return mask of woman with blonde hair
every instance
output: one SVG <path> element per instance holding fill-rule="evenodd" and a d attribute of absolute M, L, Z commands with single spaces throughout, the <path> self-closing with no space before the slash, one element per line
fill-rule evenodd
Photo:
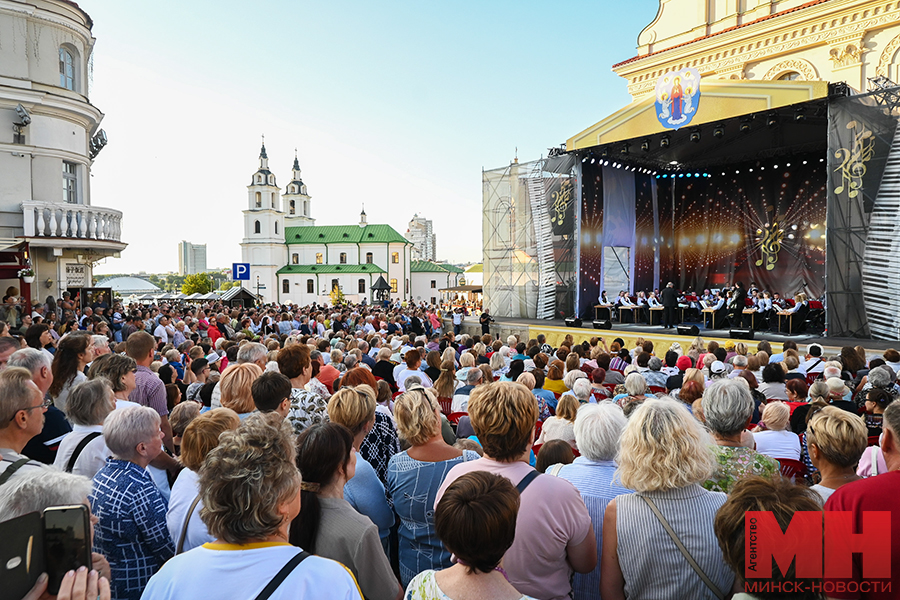
<path fill-rule="evenodd" d="M 574 450 L 576 447 L 576 441 L 574 429 L 575 421 L 580 403 L 576 396 L 568 394 L 560 397 L 556 409 L 556 415 L 547 419 L 543 424 L 540 436 L 535 443 L 537 445 L 543 444 L 549 441 L 558 439 L 567 442 Z"/>
<path fill-rule="evenodd" d="M 489 365 L 492 370 L 494 378 L 498 378 L 503 375 L 508 371 L 508 367 L 502 354 L 498 351 L 493 353 L 491 356 Z"/>
<path fill-rule="evenodd" d="M 480 458 L 476 452 L 460 450 L 446 443 L 442 436 L 442 422 L 438 402 L 423 388 L 413 388 L 395 399 L 394 414 L 401 437 L 412 445 L 409 449 L 391 457 L 388 466 L 387 489 L 394 501 L 394 510 L 400 518 L 399 539 L 399 559 L 401 582 L 404 587 L 419 573 L 427 569 L 443 569 L 451 566 L 450 554 L 442 545 L 435 532 L 433 507 L 439 486 L 451 468 L 459 463 Z"/>
<path fill-rule="evenodd" d="M 617 460 L 621 485 L 636 492 L 618 496 L 607 505 L 603 521 L 600 591 L 603 598 L 707 598 L 712 593 L 722 599 L 732 591 L 734 573 L 725 562 L 714 533 L 714 517 L 727 498 L 724 493 L 706 491 L 700 486 L 716 471 L 716 460 L 710 449 L 712 441 L 705 429 L 678 403 L 667 400 L 648 399 L 632 415 L 623 431 Z M 709 587 L 693 569 L 687 568 L 678 544 L 682 544 L 710 582 Z"/>
<path fill-rule="evenodd" d="M 230 366 L 225 372 L 220 381 L 219 385 L 221 392 L 221 401 L 222 407 L 229 408 L 235 411 L 242 420 L 255 410 L 251 389 L 253 382 L 264 373 L 261 368 L 254 363 L 244 363 Z"/>
<path fill-rule="evenodd" d="M 864 421 L 855 415 L 832 406 L 826 406 L 811 417 L 807 425 L 806 441 L 811 462 L 821 474 L 821 480 L 811 488 L 818 493 L 824 504 L 835 490 L 848 483 L 860 479 L 855 470 L 867 446 L 867 431 Z"/>
<path fill-rule="evenodd" d="M 799 460 L 801 451 L 800 438 L 790 430 L 790 408 L 782 401 L 772 401 L 764 407 L 761 421 L 753 430 L 757 452 L 775 459 L 782 459 Z"/>
<path fill-rule="evenodd" d="M 458 386 L 458 382 L 456 378 L 456 372 L 453 361 L 445 361 L 440 364 L 439 375 L 434 383 L 434 391 L 439 398 L 452 398 Z"/>

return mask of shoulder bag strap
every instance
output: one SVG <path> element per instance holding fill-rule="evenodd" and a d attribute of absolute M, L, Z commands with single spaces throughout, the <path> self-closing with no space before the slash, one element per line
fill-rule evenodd
<path fill-rule="evenodd" d="M 704 572 L 683 544 L 668 522 L 651 499 L 645 496 L 639 496 L 645 501 L 660 523 L 662 525 L 681 553 L 696 573 L 719 600 L 724 600 L 725 596 L 720 590 Z"/>
<path fill-rule="evenodd" d="M 26 458 L 19 459 L 12 463 L 0 476 L 0 486 L 6 483 L 11 476 L 22 467 L 29 462 L 30 459 Z"/>
<path fill-rule="evenodd" d="M 545 474 L 559 477 L 558 474 L 564 465 L 563 463 L 559 463 L 553 465 L 546 469 Z"/>
<path fill-rule="evenodd" d="M 311 555 L 309 552 L 303 551 L 297 554 L 289 560 L 260 593 L 256 596 L 255 600 L 267 600 L 277 589 L 280 585 L 298 565 Z"/>
<path fill-rule="evenodd" d="M 520 494 L 524 492 L 524 491 L 530 484 L 539 474 L 537 470 L 532 470 L 518 483 L 516 487 Z"/>
<path fill-rule="evenodd" d="M 71 474 L 78 458 L 87 445 L 94 439 L 102 435 L 101 432 L 91 432 L 83 438 L 75 448 L 67 463 L 65 471 Z"/>
<path fill-rule="evenodd" d="M 189 508 L 184 521 L 177 545 L 176 554 L 181 554 L 183 551 L 183 547 L 191 517 L 202 496 L 198 493 Z"/>

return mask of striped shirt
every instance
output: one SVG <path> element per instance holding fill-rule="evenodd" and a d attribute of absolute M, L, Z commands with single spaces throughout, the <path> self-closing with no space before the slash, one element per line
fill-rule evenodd
<path fill-rule="evenodd" d="M 137 403 L 143 406 L 148 406 L 154 409 L 162 416 L 168 415 L 165 387 L 162 381 L 157 375 L 147 367 L 139 365 L 136 369 L 135 377 L 136 383 L 136 387 L 129 396 L 129 400 Z"/>
<path fill-rule="evenodd" d="M 625 582 L 625 595 L 630 598 L 703 599 L 714 600 L 715 596 L 694 571 L 642 497 L 647 496 L 653 501 L 699 566 L 724 594 L 728 594 L 736 575 L 724 561 L 713 527 L 716 512 L 724 503 L 727 497 L 724 493 L 707 491 L 696 483 L 682 488 L 616 496 L 617 514 L 618 558 Z"/>

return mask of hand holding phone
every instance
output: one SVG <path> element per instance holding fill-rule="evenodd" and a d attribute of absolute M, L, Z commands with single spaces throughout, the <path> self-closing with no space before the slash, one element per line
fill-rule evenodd
<path fill-rule="evenodd" d="M 57 594 L 66 574 L 81 567 L 90 568 L 92 563 L 89 516 L 89 511 L 86 505 L 73 505 L 47 508 L 43 511 L 46 570 L 49 578 L 47 590 L 51 595 Z"/>

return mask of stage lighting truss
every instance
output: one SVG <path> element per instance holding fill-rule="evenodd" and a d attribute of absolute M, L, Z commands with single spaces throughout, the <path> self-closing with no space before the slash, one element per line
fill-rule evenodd
<path fill-rule="evenodd" d="M 770 128 L 776 127 L 778 124 L 778 117 L 777 113 L 771 112 L 767 117 L 766 125 Z"/>
<path fill-rule="evenodd" d="M 699 128 L 693 128 L 690 133 L 690 141 L 695 143 L 699 143 L 701 140 L 701 133 Z"/>
<path fill-rule="evenodd" d="M 725 126 L 722 122 L 714 128 L 713 134 L 715 138 L 720 139 L 725 136 Z"/>
<path fill-rule="evenodd" d="M 750 118 L 741 118 L 740 125 L 739 129 L 741 133 L 746 134 L 751 131 L 751 122 Z"/>
<path fill-rule="evenodd" d="M 650 139 L 646 139 L 642 142 L 641 146 L 641 150 L 644 152 L 649 152 L 650 148 Z"/>
<path fill-rule="evenodd" d="M 660 140 L 660 147 L 663 148 L 669 148 L 671 141 L 671 137 L 667 134 L 668 135 L 663 135 Z"/>

